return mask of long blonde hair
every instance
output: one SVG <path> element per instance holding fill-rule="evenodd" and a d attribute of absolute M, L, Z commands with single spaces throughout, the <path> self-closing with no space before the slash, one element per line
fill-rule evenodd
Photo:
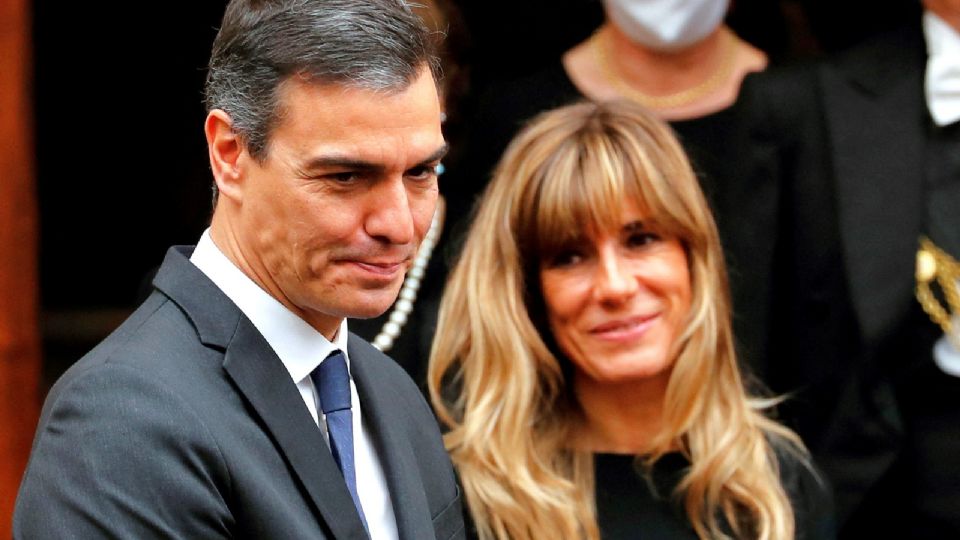
<path fill-rule="evenodd" d="M 691 463 L 675 492 L 700 538 L 725 538 L 727 530 L 737 537 L 781 539 L 794 536 L 794 512 L 779 478 L 776 450 L 785 449 L 806 459 L 797 435 L 762 414 L 772 400 L 748 397 L 738 368 L 731 328 L 728 286 L 716 226 L 687 158 L 668 127 L 635 104 L 613 102 L 575 104 L 542 114 L 526 127 L 508 147 L 487 189 L 443 297 L 428 373 L 430 394 L 440 419 L 450 428 L 444 440 L 459 471 L 469 508 L 481 538 L 600 538 L 596 517 L 592 453 L 572 448 L 568 441 L 579 410 L 568 385 L 564 364 L 545 325 L 538 273 L 540 258 L 554 246 L 583 234 L 585 226 L 615 224 L 625 200 L 633 200 L 651 213 L 661 231 L 683 241 L 690 269 L 692 300 L 685 327 L 674 346 L 677 356 L 666 392 L 662 430 L 642 464 L 652 466 L 661 455 L 679 448 Z"/>

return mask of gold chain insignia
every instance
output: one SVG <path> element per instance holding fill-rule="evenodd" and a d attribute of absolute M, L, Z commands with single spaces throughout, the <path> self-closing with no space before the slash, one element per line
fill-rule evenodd
<path fill-rule="evenodd" d="M 933 243 L 930 239 L 924 236 L 920 240 L 920 246 L 917 253 L 916 266 L 916 296 L 919 302 L 932 321 L 940 326 L 948 337 L 956 350 L 960 351 L 960 329 L 957 325 L 957 318 L 960 314 L 960 263 Z M 939 285 L 947 305 L 943 305 L 933 292 L 930 284 L 935 281 Z"/>

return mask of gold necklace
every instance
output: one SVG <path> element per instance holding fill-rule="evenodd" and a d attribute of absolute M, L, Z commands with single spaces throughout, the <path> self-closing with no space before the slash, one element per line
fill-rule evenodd
<path fill-rule="evenodd" d="M 928 237 L 921 237 L 916 262 L 916 296 L 924 310 L 936 324 L 940 326 L 948 337 L 956 350 L 960 351 L 960 328 L 955 327 L 955 317 L 960 314 L 960 264 L 948 254 L 937 246 Z M 935 278 L 947 303 L 945 308 L 932 292 L 930 285 Z"/>
<path fill-rule="evenodd" d="M 739 38 L 727 28 L 721 28 L 721 45 L 724 49 L 722 61 L 705 80 L 692 87 L 665 95 L 652 95 L 639 90 L 625 80 L 611 60 L 608 52 L 611 47 L 609 33 L 604 40 L 604 33 L 597 31 L 591 38 L 590 46 L 606 80 L 618 90 L 622 95 L 651 109 L 669 109 L 685 106 L 717 91 L 733 74 L 737 55 Z"/>

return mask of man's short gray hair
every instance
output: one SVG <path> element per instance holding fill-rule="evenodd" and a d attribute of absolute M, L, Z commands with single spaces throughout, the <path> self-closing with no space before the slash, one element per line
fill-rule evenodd
<path fill-rule="evenodd" d="M 279 98 L 281 85 L 293 75 L 318 84 L 337 84 L 355 88 L 390 92 L 405 89 L 427 66 L 436 82 L 441 76 L 435 41 L 427 28 L 405 0 L 232 0 L 227 7 L 221 27 L 214 42 L 205 89 L 206 110 L 221 109 L 230 115 L 233 127 L 250 154 L 260 162 L 267 157 L 270 132 L 283 113 Z"/>

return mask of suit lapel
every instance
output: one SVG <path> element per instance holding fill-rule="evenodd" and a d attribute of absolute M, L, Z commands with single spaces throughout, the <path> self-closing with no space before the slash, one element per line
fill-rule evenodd
<path fill-rule="evenodd" d="M 367 539 L 366 534 L 344 482 L 338 481 L 341 474 L 331 455 L 320 431 L 316 427 L 305 406 L 295 385 L 279 359 L 246 317 L 241 317 L 233 339 L 226 351 L 224 369 L 260 417 L 304 487 L 335 538 L 342 539 Z"/>
<path fill-rule="evenodd" d="M 912 298 L 914 260 L 923 217 L 923 180 L 925 112 L 922 99 L 923 48 L 917 55 L 916 36 L 906 35 L 901 39 L 876 48 L 877 59 L 873 62 L 841 62 L 826 65 L 821 69 L 826 114 L 839 202 L 840 225 L 849 286 L 864 336 L 868 342 L 873 342 L 894 324 Z M 864 65 L 878 65 L 878 69 L 864 69 Z"/>
<path fill-rule="evenodd" d="M 352 373 L 363 408 L 364 420 L 372 427 L 373 435 L 384 470 L 395 512 L 400 540 L 416 540 L 435 537 L 433 525 L 429 518 L 430 512 L 423 485 L 417 473 L 419 469 L 414 449 L 411 444 L 410 434 L 404 432 L 406 410 L 405 403 L 398 394 L 395 385 L 376 369 L 376 359 L 373 355 L 380 354 L 351 334 L 348 344 Z"/>
<path fill-rule="evenodd" d="M 224 350 L 223 368 L 256 413 L 286 459 L 334 538 L 342 540 L 367 539 L 366 534 L 338 468 L 319 429 L 315 425 L 286 369 L 259 332 L 231 301 L 202 272 L 189 262 L 190 248 L 176 247 L 170 250 L 154 281 L 154 286 L 178 304 L 197 329 L 201 342 L 208 346 Z"/>

